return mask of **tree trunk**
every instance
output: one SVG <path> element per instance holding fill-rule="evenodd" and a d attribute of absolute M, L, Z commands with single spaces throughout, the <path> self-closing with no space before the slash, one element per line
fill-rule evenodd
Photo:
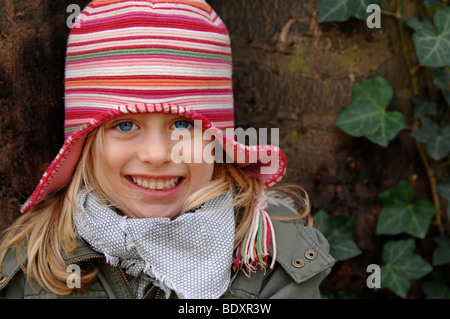
<path fill-rule="evenodd" d="M 363 254 L 356 258 L 336 264 L 332 274 L 324 283 L 324 289 L 333 292 L 352 290 L 359 296 L 374 295 L 366 286 L 366 267 L 373 263 L 380 263 L 381 237 L 373 235 L 380 206 L 378 194 L 397 183 L 401 179 L 407 180 L 414 186 L 419 197 L 428 197 L 426 178 L 412 144 L 402 133 L 385 149 L 362 138 L 351 138 L 334 126 L 337 115 L 351 100 L 352 86 L 356 81 L 381 75 L 393 86 L 396 95 L 390 108 L 400 110 L 409 117 L 411 87 L 408 72 L 402 58 L 394 22 L 388 18 L 382 19 L 382 29 L 369 29 L 364 22 L 355 19 L 342 23 L 318 24 L 316 0 L 210 0 L 209 2 L 227 24 L 232 38 L 234 64 L 236 120 L 237 127 L 279 128 L 279 145 L 288 156 L 288 170 L 284 181 L 298 183 L 309 192 L 313 213 L 321 209 L 332 215 L 355 216 L 357 225 L 355 240 Z M 18 209 L 33 190 L 47 166 L 57 153 L 63 142 L 64 105 L 63 101 L 65 45 L 70 30 L 66 24 L 68 4 L 77 4 L 83 8 L 89 1 L 63 0 L 1 0 L 0 17 L 0 208 L 0 231 L 19 216 Z"/>
<path fill-rule="evenodd" d="M 242 127 L 266 127 L 279 128 L 280 135 L 279 144 L 288 157 L 288 167 L 285 181 L 297 183 L 306 188 L 310 196 L 313 214 L 322 209 L 332 216 L 338 215 L 355 216 L 356 222 L 355 241 L 364 254 L 343 262 L 338 262 L 322 287 L 329 292 L 353 291 L 358 297 L 371 296 L 392 296 L 388 291 L 374 292 L 366 287 L 367 269 L 368 264 L 382 264 L 381 251 L 384 238 L 375 235 L 376 220 L 381 207 L 378 194 L 393 186 L 401 179 L 409 181 L 414 187 L 419 198 L 429 197 L 425 174 L 413 143 L 407 133 L 402 133 L 385 148 L 376 145 L 363 138 L 352 138 L 333 126 L 337 116 L 351 101 L 352 86 L 357 81 L 382 75 L 393 87 L 395 94 L 389 110 L 401 110 L 407 117 L 407 121 L 411 123 L 410 104 L 411 86 L 408 70 L 402 56 L 395 21 L 383 16 L 381 29 L 368 29 L 366 22 L 351 18 L 348 22 L 318 24 L 316 0 L 259 0 L 255 1 L 237 0 L 229 1 L 209 0 L 228 26 L 232 38 L 235 78 L 236 123 Z M 418 296 L 417 289 L 412 289 L 411 296 Z"/>

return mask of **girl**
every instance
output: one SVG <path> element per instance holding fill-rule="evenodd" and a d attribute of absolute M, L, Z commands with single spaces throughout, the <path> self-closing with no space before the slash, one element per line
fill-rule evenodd
<path fill-rule="evenodd" d="M 269 145 L 246 146 L 236 141 L 230 130 L 234 129 L 231 49 L 227 29 L 215 12 L 202 0 L 93 0 L 77 19 L 68 41 L 65 82 L 65 144 L 45 173 L 35 191 L 21 209 L 23 215 L 10 227 L 1 245 L 0 296 L 6 298 L 311 298 L 320 297 L 319 284 L 330 271 L 334 261 L 328 253 L 328 242 L 311 224 L 307 197 L 300 198 L 300 206 L 295 210 L 293 202 L 270 189 L 285 174 L 286 162 L 283 152 L 277 147 Z"/>

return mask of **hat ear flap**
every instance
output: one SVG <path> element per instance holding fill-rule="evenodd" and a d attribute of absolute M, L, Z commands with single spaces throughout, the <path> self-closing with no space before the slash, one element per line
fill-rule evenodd
<path fill-rule="evenodd" d="M 262 269 L 273 269 L 276 258 L 276 243 L 274 229 L 269 215 L 266 210 L 267 208 L 267 199 L 263 190 L 260 195 L 256 198 L 251 223 L 244 238 L 235 251 L 235 255 L 233 261 L 235 273 L 236 271 L 241 270 L 249 276 L 252 273 L 256 271 L 258 267 Z M 269 266 L 268 262 L 269 249 L 272 244 L 272 260 Z"/>

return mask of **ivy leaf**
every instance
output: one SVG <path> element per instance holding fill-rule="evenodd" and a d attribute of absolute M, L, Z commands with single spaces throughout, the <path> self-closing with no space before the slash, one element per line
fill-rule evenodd
<path fill-rule="evenodd" d="M 436 103 L 437 102 L 431 101 L 429 100 L 422 95 L 415 95 L 417 96 L 412 96 L 411 99 L 414 105 L 414 118 L 418 119 L 428 115 L 435 116 L 437 115 L 437 111 L 438 107 Z"/>
<path fill-rule="evenodd" d="M 430 275 L 427 281 L 423 281 L 419 284 L 421 288 L 425 294 L 427 299 L 450 299 L 450 288 L 446 284 L 446 274 L 440 271 L 435 270 Z"/>
<path fill-rule="evenodd" d="M 442 180 L 440 180 L 437 184 L 437 190 L 438 194 L 446 200 L 447 200 L 447 218 L 450 219 L 450 178 Z"/>
<path fill-rule="evenodd" d="M 418 17 L 414 16 L 408 20 L 406 24 L 410 27 L 416 31 L 425 30 L 433 31 L 435 29 L 434 28 L 433 24 L 429 21 L 428 20 L 420 21 L 420 19 Z"/>
<path fill-rule="evenodd" d="M 440 128 L 436 123 L 427 117 L 421 117 L 421 127 L 410 134 L 414 137 L 414 138 L 423 143 L 427 143 L 430 139 L 435 139 L 439 132 Z"/>
<path fill-rule="evenodd" d="M 425 7 L 427 8 L 431 8 L 440 6 L 441 5 L 441 1 L 439 0 L 424 0 L 423 2 Z"/>
<path fill-rule="evenodd" d="M 420 65 L 431 67 L 435 67 L 450 66 L 450 6 L 437 11 L 433 17 L 433 21 L 437 31 L 437 33 L 429 28 L 422 28 L 416 31 L 413 36 L 413 40 L 416 50 Z"/>
<path fill-rule="evenodd" d="M 314 220 L 316 223 L 319 230 L 322 234 L 324 234 L 330 231 L 330 216 L 323 210 L 319 210 L 314 216 Z"/>
<path fill-rule="evenodd" d="M 344 291 L 340 291 L 334 294 L 335 293 L 330 293 L 325 291 L 321 291 L 321 298 L 324 299 L 357 299 L 357 297 L 355 293 L 353 292 Z"/>
<path fill-rule="evenodd" d="M 422 277 L 431 272 L 433 268 L 423 259 L 414 253 L 415 247 L 414 239 L 406 239 L 408 240 L 392 241 L 388 241 L 384 246 L 382 255 L 382 259 L 386 264 L 380 267 L 381 271 L 381 287 L 389 289 L 397 295 L 404 298 L 407 294 L 411 286 L 411 281 Z"/>
<path fill-rule="evenodd" d="M 401 205 L 405 203 L 411 203 L 414 198 L 414 189 L 410 184 L 405 181 L 401 180 L 397 185 L 379 194 L 379 197 L 384 207 L 385 206 L 390 206 Z"/>
<path fill-rule="evenodd" d="M 392 99 L 393 93 L 392 88 L 386 80 L 381 77 L 378 77 L 372 80 L 363 80 L 355 83 L 353 87 L 352 97 L 352 101 L 341 113 L 336 120 L 335 125 L 351 136 L 359 137 L 363 136 L 373 142 L 382 146 L 386 147 L 389 143 L 401 130 L 405 128 L 406 123 L 404 115 L 397 111 L 386 111 Z"/>
<path fill-rule="evenodd" d="M 441 91 L 446 101 L 448 106 L 450 106 L 450 73 L 443 69 L 443 68 L 439 68 L 435 70 L 435 74 L 434 75 L 435 77 L 433 83 L 440 88 Z"/>
<path fill-rule="evenodd" d="M 431 219 L 435 214 L 435 207 L 428 201 L 424 200 L 418 202 L 413 205 L 412 204 L 401 206 L 384 207 L 381 211 L 378 220 L 376 231 L 377 234 L 390 234 L 392 235 L 404 232 L 413 236 L 420 238 L 424 238 L 428 229 Z"/>
<path fill-rule="evenodd" d="M 432 139 L 427 142 L 427 148 L 428 152 L 433 159 L 439 160 L 445 157 L 449 154 L 450 150 L 450 126 L 447 126 L 442 129 L 439 134 Z"/>
<path fill-rule="evenodd" d="M 433 265 L 438 266 L 438 265 L 442 265 L 448 263 L 450 263 L 450 239 L 445 236 L 441 236 L 434 239 L 438 246 L 436 248 L 433 254 Z"/>
<path fill-rule="evenodd" d="M 421 200 L 413 203 L 413 196 L 414 192 L 410 184 L 404 181 L 400 181 L 396 186 L 380 194 L 380 198 L 383 204 L 383 207 L 378 218 L 376 229 L 376 234 L 388 234 L 392 235 L 401 233 L 405 233 L 420 238 L 424 238 L 429 227 L 432 217 L 436 214 L 436 210 L 433 204 L 426 200 Z"/>
<path fill-rule="evenodd" d="M 331 218 L 324 210 L 320 210 L 314 217 L 319 229 L 329 242 L 330 248 L 330 253 L 337 261 L 349 259 L 358 255 L 362 252 L 361 251 L 353 240 L 355 225 L 355 221 L 353 217 L 347 216 L 336 216 Z"/>
<path fill-rule="evenodd" d="M 419 141 L 427 145 L 427 151 L 430 156 L 435 160 L 439 160 L 447 156 L 450 151 L 450 126 L 444 127 L 442 130 L 437 124 L 427 117 L 421 117 L 421 127 L 412 132 L 411 135 L 412 136 Z"/>
<path fill-rule="evenodd" d="M 427 299 L 450 299 L 450 288 L 447 286 L 442 282 L 439 282 L 431 281 L 429 282 L 425 282 L 421 283 L 421 287 L 425 294 Z"/>
<path fill-rule="evenodd" d="M 319 0 L 318 7 L 319 23 L 323 22 L 334 21 L 344 21 L 348 20 L 352 16 L 362 20 L 366 20 L 371 13 L 367 13 L 367 7 L 371 4 L 380 4 L 386 0 L 342 0 L 338 1 L 334 0 Z"/>
<path fill-rule="evenodd" d="M 448 179 L 440 180 L 437 184 L 437 190 L 440 196 L 441 196 L 447 200 L 448 202 L 450 199 L 450 178 Z"/>

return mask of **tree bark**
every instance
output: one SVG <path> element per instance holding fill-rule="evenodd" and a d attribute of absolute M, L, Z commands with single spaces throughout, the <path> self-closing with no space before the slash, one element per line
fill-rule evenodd
<path fill-rule="evenodd" d="M 381 29 L 369 29 L 363 21 L 352 19 L 348 22 L 318 24 L 316 0 L 210 0 L 209 2 L 227 24 L 232 38 L 234 66 L 234 90 L 237 127 L 279 128 L 279 145 L 288 157 L 288 170 L 284 181 L 298 183 L 309 192 L 313 214 L 322 209 L 332 215 L 355 216 L 357 225 L 355 240 L 364 254 L 356 258 L 337 264 L 332 274 L 323 285 L 326 290 L 334 292 L 349 290 L 361 296 L 372 293 L 365 285 L 367 265 L 380 262 L 382 239 L 373 233 L 380 208 L 378 194 L 403 179 L 413 184 L 420 199 L 428 196 L 426 178 L 412 142 L 403 132 L 386 148 L 379 147 L 364 139 L 349 137 L 334 126 L 337 115 L 350 103 L 352 87 L 356 81 L 381 75 L 394 87 L 395 96 L 390 109 L 401 110 L 409 118 L 411 86 L 407 69 L 403 61 L 394 22 L 383 17 Z M 58 1 L 42 0 L 1 0 L 0 17 L 0 195 L 0 230 L 9 225 L 19 214 L 19 207 L 31 193 L 48 165 L 62 146 L 64 111 L 63 93 L 65 47 L 69 29 L 65 23 L 69 15 L 66 11 L 68 4 L 77 4 L 83 8 L 89 1 L 71 0 Z"/>
<path fill-rule="evenodd" d="M 279 128 L 280 134 L 279 144 L 288 157 L 288 170 L 284 181 L 297 183 L 306 188 L 310 196 L 313 214 L 323 209 L 332 216 L 339 215 L 354 216 L 356 220 L 355 241 L 364 254 L 352 259 L 337 263 L 331 275 L 324 283 L 324 290 L 331 292 L 352 291 L 358 296 L 393 296 L 387 291 L 375 293 L 366 287 L 367 265 L 375 263 L 382 264 L 381 251 L 385 238 L 374 235 L 377 218 L 381 207 L 378 194 L 393 186 L 400 180 L 407 180 L 413 185 L 419 198 L 429 198 L 426 175 L 408 132 L 403 132 L 385 148 L 376 145 L 363 138 L 352 138 L 333 126 L 337 116 L 351 101 L 352 86 L 357 81 L 382 75 L 393 87 L 395 95 L 389 109 L 402 111 L 407 117 L 407 122 L 412 123 L 410 99 L 412 91 L 408 70 L 401 53 L 399 38 L 394 19 L 383 17 L 381 29 L 368 29 L 366 22 L 351 18 L 348 22 L 318 24 L 317 1 L 275 0 L 246 1 L 242 0 L 227 1 L 211 0 L 210 2 L 228 26 L 232 38 L 235 76 L 236 123 L 242 127 L 266 127 Z M 420 295 L 416 287 L 411 292 L 412 296 Z M 417 9 L 410 4 L 407 10 L 412 11 Z"/>

